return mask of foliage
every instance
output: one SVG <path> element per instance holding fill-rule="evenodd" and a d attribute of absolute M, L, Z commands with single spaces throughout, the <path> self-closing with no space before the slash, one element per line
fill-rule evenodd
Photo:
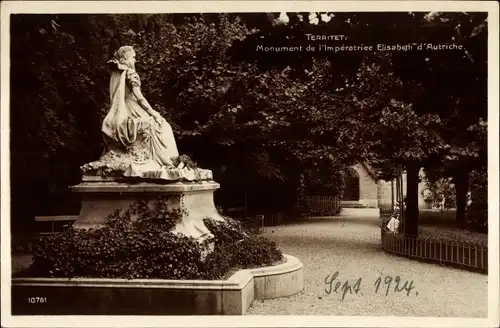
<path fill-rule="evenodd" d="M 434 241 L 443 242 L 451 244 L 462 243 L 468 245 L 479 247 L 488 247 L 488 241 L 487 234 L 480 233 L 472 231 L 461 229 L 446 227 L 439 227 L 423 226 L 419 228 L 419 232 L 420 238 Z"/>
<path fill-rule="evenodd" d="M 291 196 L 302 199 L 307 189 L 318 189 L 321 181 L 327 181 L 328 190 L 341 194 L 341 173 L 344 168 L 362 160 L 369 161 L 382 177 L 389 178 L 411 166 L 439 167 L 444 165 L 471 170 L 485 164 L 486 150 L 486 51 L 487 21 L 482 13 L 368 13 L 335 13 L 331 20 L 314 25 L 290 13 L 289 25 L 273 24 L 273 15 L 262 14 L 152 15 L 13 15 L 12 24 L 11 67 L 12 158 L 13 218 L 23 214 L 31 220 L 34 215 L 68 203 L 67 185 L 78 183 L 80 177 L 79 166 L 97 158 L 102 150 L 100 123 L 107 111 L 109 77 L 105 62 L 120 45 L 132 44 L 138 52 L 138 68 L 146 98 L 172 125 L 180 148 L 203 167 L 212 169 L 217 180 L 236 181 L 233 186 L 257 195 L 263 187 L 275 182 L 295 191 Z M 345 45 L 421 42 L 437 44 L 460 43 L 467 49 L 462 51 L 334 52 L 285 54 L 254 51 L 257 45 L 280 45 L 284 43 L 310 44 L 304 34 L 331 34 L 331 30 L 350 36 Z M 24 205 L 27 199 L 39 199 L 39 204 Z M 32 181 L 38 181 L 38 190 L 32 190 Z M 22 220 L 14 219 L 23 228 Z"/>
<path fill-rule="evenodd" d="M 468 226 L 475 231 L 483 232 L 487 232 L 488 226 L 488 176 L 486 170 L 478 170 L 471 173 L 471 200 L 470 205 L 467 209 L 467 213 L 466 218 Z"/>
<path fill-rule="evenodd" d="M 341 170 L 339 166 L 338 167 L 333 159 L 333 155 L 329 154 L 329 155 L 319 159 L 319 161 L 311 163 L 312 164 L 305 167 L 305 179 L 306 183 L 305 188 L 305 192 L 309 195 L 320 195 L 337 196 L 341 197 L 344 189 L 344 183 L 345 170 Z"/>
<path fill-rule="evenodd" d="M 239 224 L 236 225 L 231 221 L 222 222 L 206 219 L 203 221 L 209 229 L 214 235 L 214 239 L 210 240 L 215 242 L 215 250 L 206 257 L 205 270 L 212 278 L 223 276 L 229 269 L 242 268 L 251 268 L 261 266 L 267 266 L 283 259 L 282 253 L 277 247 L 275 243 L 261 236 L 254 235 L 246 236 L 246 234 Z"/>
<path fill-rule="evenodd" d="M 425 16 L 421 13 L 411 13 L 399 16 L 399 23 L 407 28 L 389 27 L 384 24 L 378 24 L 369 32 L 376 35 L 372 42 L 377 42 L 376 36 L 383 30 L 387 31 L 385 37 L 403 44 L 409 42 L 432 44 L 455 43 L 463 46 L 462 51 L 416 51 L 394 52 L 389 56 L 393 71 L 404 87 L 405 93 L 398 99 L 404 102 L 397 112 L 390 108 L 382 112 L 381 124 L 371 127 L 380 137 L 373 140 L 382 140 L 382 147 L 375 143 L 373 151 L 376 159 L 391 171 L 398 171 L 390 166 L 407 169 L 409 181 L 416 181 L 417 170 L 422 166 L 429 168 L 447 168 L 442 173 L 442 177 L 452 176 L 456 187 L 457 211 L 457 220 L 463 217 L 467 188 L 466 177 L 471 169 L 484 167 L 486 159 L 486 140 L 481 132 L 485 132 L 486 106 L 486 43 L 487 33 L 486 16 L 478 13 L 435 13 Z M 408 218 L 414 224 L 404 226 L 414 228 L 418 218 L 416 183 L 408 183 Z M 369 21 L 370 17 L 357 17 L 358 25 Z M 467 87 L 474 81 L 472 89 Z M 411 103 L 411 107 L 403 104 Z M 391 140 L 390 144 L 383 140 Z"/>
<path fill-rule="evenodd" d="M 173 126 L 180 147 L 188 154 L 196 154 L 196 160 L 203 166 L 215 169 L 223 165 L 230 168 L 224 174 L 242 177 L 240 185 L 248 185 L 262 177 L 283 180 L 282 167 L 294 162 L 268 156 L 279 148 L 286 152 L 297 147 L 274 142 L 291 134 L 284 130 L 295 120 L 293 113 L 288 120 L 274 118 L 277 110 L 283 116 L 292 103 L 292 94 L 302 91 L 300 83 L 288 84 L 291 80 L 288 73 L 276 70 L 260 75 L 256 66 L 232 62 L 228 51 L 235 41 L 245 38 L 251 32 L 238 19 L 223 15 L 212 23 L 197 19 L 180 19 L 177 23 L 168 15 L 75 15 L 41 15 L 31 21 L 29 16 L 18 15 L 13 20 L 13 31 L 12 58 L 20 58 L 13 62 L 12 89 L 12 129 L 14 134 L 12 151 L 13 175 L 14 216 L 25 214 L 31 219 L 35 213 L 23 213 L 25 209 L 36 208 L 36 215 L 44 210 L 38 206 L 19 206 L 16 201 L 26 194 L 26 183 L 35 180 L 40 182 L 39 189 L 67 193 L 68 185 L 77 184 L 80 176 L 78 167 L 97 158 L 103 147 L 98 125 L 107 111 L 108 74 L 105 62 L 120 45 L 133 44 L 138 54 L 138 68 L 146 96 L 153 105 Z M 49 200 L 39 201 L 46 206 L 46 211 L 53 211 L 56 203 Z M 30 92 L 25 93 L 24 81 L 30 81 Z M 50 174 L 52 166 L 60 168 Z M 309 143 L 308 147 L 314 149 L 314 145 Z M 26 121 L 27 115 L 33 119 Z M 44 195 L 53 193 L 40 192 Z"/>
<path fill-rule="evenodd" d="M 425 185 L 426 189 L 421 192 L 424 194 L 425 199 L 432 202 L 433 206 L 442 210 L 448 209 L 455 208 L 456 204 L 455 197 L 455 189 L 453 183 L 451 182 L 451 178 L 445 178 L 441 177 L 433 182 L 427 174 L 425 177 Z"/>
<path fill-rule="evenodd" d="M 69 277 L 119 278 L 136 279 L 142 278 L 157 279 L 220 279 L 231 269 L 270 265 L 282 259 L 282 255 L 275 244 L 259 236 L 250 235 L 231 219 L 220 223 L 208 218 L 204 220 L 214 237 L 202 244 L 193 238 L 173 233 L 172 230 L 182 217 L 180 211 L 168 211 L 165 201 L 159 199 L 152 205 L 142 202 L 137 203 L 124 213 L 118 211 L 111 215 L 104 227 L 86 230 L 72 229 L 66 232 L 40 237 L 35 246 L 32 265 L 26 274 L 30 276 L 47 277 Z M 204 258 L 203 253 L 207 244 L 214 242 L 214 251 Z"/>
<path fill-rule="evenodd" d="M 351 111 L 347 117 L 354 123 L 346 127 L 350 138 L 367 145 L 362 153 L 376 164 L 381 164 L 382 176 L 393 177 L 398 168 L 412 162 L 427 165 L 435 165 L 436 158 L 443 158 L 454 154 L 459 167 L 471 164 L 470 158 L 483 159 L 485 143 L 466 132 L 471 122 L 480 122 L 486 118 L 486 60 L 487 16 L 481 13 L 408 13 L 337 13 L 328 21 L 320 20 L 316 25 L 303 18 L 305 13 L 286 13 L 290 18 L 288 33 L 294 36 L 294 41 L 306 43 L 300 33 L 327 34 L 333 29 L 338 33 L 349 35 L 349 40 L 343 44 L 358 44 L 375 45 L 387 43 L 420 45 L 454 43 L 464 46 L 461 51 L 403 51 L 354 54 L 349 52 L 350 60 L 345 62 L 342 52 L 333 54 L 326 52 L 311 54 L 313 58 L 323 57 L 325 62 L 343 63 L 330 70 L 330 74 L 342 74 L 346 82 L 345 92 L 359 88 L 353 104 L 345 107 Z M 300 61 L 315 62 L 307 56 Z M 350 71 L 342 69 L 352 62 Z M 280 60 L 287 64 L 286 57 L 280 55 Z M 471 80 L 475 81 L 472 89 L 468 88 Z M 316 90 L 318 95 L 325 90 Z M 373 96 L 364 98 L 368 94 Z"/>
<path fill-rule="evenodd" d="M 271 265 L 276 262 L 283 260 L 282 254 L 275 243 L 262 236 L 253 235 L 251 238 L 244 239 L 236 243 L 236 245 L 231 246 L 227 245 L 226 250 L 227 253 L 231 253 L 234 251 L 233 257 L 237 267 L 244 268 L 248 268 Z"/>
<path fill-rule="evenodd" d="M 67 232 L 42 237 L 36 248 L 30 274 L 38 276 L 63 277 L 129 278 L 195 279 L 199 274 L 201 248 L 195 240 L 164 230 L 164 226 L 170 226 L 174 217 L 151 219 L 140 219 L 132 223 L 129 215 L 114 215 L 111 219 L 109 225 L 101 229 L 79 230 L 71 229 Z"/>
<path fill-rule="evenodd" d="M 241 223 L 236 220 L 228 220 L 228 218 L 224 218 L 227 220 L 224 222 L 218 222 L 208 218 L 204 219 L 204 223 L 207 227 L 214 235 L 213 239 L 212 241 L 220 245 L 230 245 L 235 243 L 243 239 L 247 236 L 247 232 L 242 228 Z"/>

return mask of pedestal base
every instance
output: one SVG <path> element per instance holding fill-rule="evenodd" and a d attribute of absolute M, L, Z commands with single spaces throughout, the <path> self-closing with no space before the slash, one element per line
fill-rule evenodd
<path fill-rule="evenodd" d="M 217 220 L 224 220 L 217 211 L 213 199 L 213 192 L 221 186 L 213 181 L 208 181 L 193 183 L 176 183 L 162 184 L 143 182 L 136 183 L 109 181 L 89 181 L 84 179 L 82 183 L 72 187 L 73 191 L 82 195 L 82 206 L 80 214 L 74 225 L 78 229 L 95 228 L 104 225 L 108 216 L 118 209 L 126 211 L 134 204 L 140 201 L 154 202 L 160 197 L 164 198 L 170 210 L 180 209 L 182 213 L 182 219 L 172 232 L 203 240 L 212 235 L 203 223 L 203 219 L 207 217 Z"/>

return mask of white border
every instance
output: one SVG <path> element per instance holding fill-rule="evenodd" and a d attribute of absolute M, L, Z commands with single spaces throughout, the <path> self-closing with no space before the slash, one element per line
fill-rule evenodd
<path fill-rule="evenodd" d="M 1 107 L 1 198 L 2 222 L 1 226 L 2 246 L 1 251 L 2 313 L 2 326 L 9 327 L 130 327 L 143 326 L 158 327 L 164 326 L 187 327 L 204 327 L 208 326 L 231 327 L 238 325 L 243 327 L 299 327 L 304 326 L 327 327 L 339 326 L 390 327 L 415 326 L 444 327 L 493 327 L 499 325 L 499 230 L 498 185 L 499 177 L 498 146 L 499 100 L 498 96 L 499 84 L 498 24 L 499 20 L 498 3 L 493 1 L 236 1 L 79 1 L 2 1 L 1 6 Z M 488 43 L 488 141 L 489 236 L 488 319 L 399 317 L 281 316 L 247 316 L 243 317 L 185 316 L 168 317 L 154 316 L 147 317 L 135 316 L 94 316 L 50 317 L 46 316 L 14 317 L 10 316 L 10 274 L 11 270 L 10 251 L 10 207 L 9 134 L 9 46 L 10 42 L 9 27 L 9 13 L 146 13 L 169 12 L 270 12 L 367 11 L 383 11 L 388 11 L 488 11 Z"/>

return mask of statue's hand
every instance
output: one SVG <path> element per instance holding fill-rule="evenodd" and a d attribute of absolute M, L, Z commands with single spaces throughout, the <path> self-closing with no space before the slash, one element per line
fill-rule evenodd
<path fill-rule="evenodd" d="M 155 120 L 159 125 L 163 125 L 162 124 L 164 120 L 162 116 L 157 112 L 156 111 L 151 114 Z"/>

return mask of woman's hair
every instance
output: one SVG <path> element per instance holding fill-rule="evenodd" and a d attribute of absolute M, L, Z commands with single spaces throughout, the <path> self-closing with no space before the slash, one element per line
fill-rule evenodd
<path fill-rule="evenodd" d="M 129 46 L 123 46 L 114 52 L 114 53 L 113 57 L 107 62 L 110 69 L 113 70 L 125 70 L 127 69 L 126 64 L 127 59 L 128 60 L 129 56 L 135 53 L 133 47 Z"/>

